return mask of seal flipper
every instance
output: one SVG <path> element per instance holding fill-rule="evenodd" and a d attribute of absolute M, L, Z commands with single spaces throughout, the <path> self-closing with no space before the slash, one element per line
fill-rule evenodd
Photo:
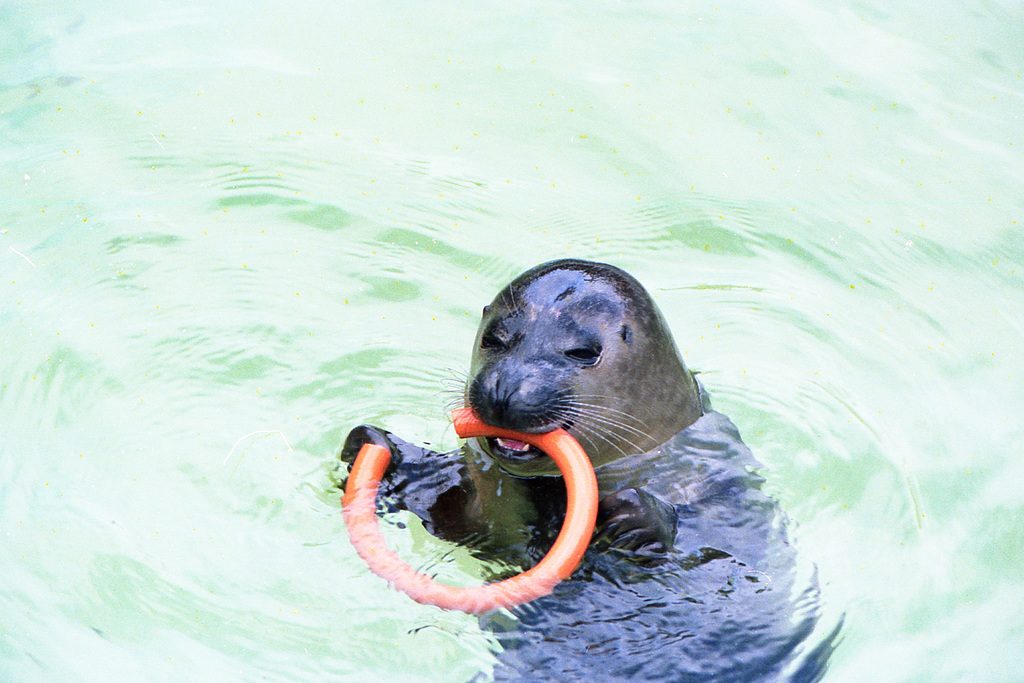
<path fill-rule="evenodd" d="M 673 547 L 676 533 L 677 515 L 675 508 L 642 489 L 630 487 L 613 492 L 599 502 L 597 521 L 598 529 L 592 542 L 596 548 L 603 549 L 607 548 L 631 552 L 643 559 L 656 559 L 663 556 Z"/>
<path fill-rule="evenodd" d="M 448 540 L 462 542 L 481 531 L 482 526 L 472 511 L 476 508 L 471 504 L 476 494 L 461 450 L 441 453 L 409 443 L 375 426 L 361 425 L 351 430 L 339 455 L 341 461 L 352 464 L 364 444 L 373 443 L 387 448 L 391 454 L 391 462 L 381 482 L 378 495 L 390 511 L 407 510 L 421 518 L 429 533 Z"/>

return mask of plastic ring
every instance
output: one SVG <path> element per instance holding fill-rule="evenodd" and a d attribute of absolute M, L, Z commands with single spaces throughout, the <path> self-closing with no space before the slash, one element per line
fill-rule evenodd
<path fill-rule="evenodd" d="M 541 434 L 528 434 L 492 427 L 481 422 L 468 407 L 452 413 L 456 433 L 463 438 L 492 436 L 517 439 L 539 448 L 551 457 L 562 472 L 567 488 L 567 508 L 564 524 L 550 550 L 536 566 L 506 580 L 479 586 L 459 588 L 440 584 L 414 570 L 387 547 L 380 533 L 375 512 L 377 489 L 390 460 L 389 450 L 375 444 L 364 444 L 353 465 L 343 498 L 343 513 L 352 543 L 371 570 L 420 603 L 477 614 L 500 608 L 510 608 L 549 594 L 557 583 L 571 575 L 583 557 L 592 535 L 596 517 L 598 497 L 596 477 L 588 457 L 576 440 L 563 429 Z"/>

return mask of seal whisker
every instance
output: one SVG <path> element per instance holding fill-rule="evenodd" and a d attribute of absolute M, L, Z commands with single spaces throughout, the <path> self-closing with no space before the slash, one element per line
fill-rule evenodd
<path fill-rule="evenodd" d="M 515 290 L 512 286 L 507 286 L 501 293 L 501 301 L 510 311 L 514 311 L 519 307 L 516 301 Z"/>
<path fill-rule="evenodd" d="M 626 454 L 623 444 L 633 452 L 642 452 L 642 448 L 630 436 L 648 440 L 652 438 L 646 432 L 626 423 L 622 420 L 602 413 L 602 406 L 563 401 L 556 411 L 559 419 L 570 418 L 578 432 L 600 439 L 621 453 Z"/>
<path fill-rule="evenodd" d="M 598 439 L 613 448 L 619 453 L 623 455 L 635 454 L 645 450 L 628 437 L 621 434 L 599 428 L 593 425 L 585 424 L 576 424 L 575 428 L 581 436 L 593 437 L 591 439 Z"/>
<path fill-rule="evenodd" d="M 624 437 L 597 429 L 592 425 L 576 423 L 575 427 L 581 435 L 587 438 L 592 442 L 597 439 L 605 443 L 611 448 L 617 451 L 620 455 L 626 456 L 639 451 L 638 447 Z M 614 436 L 624 443 L 618 443 L 610 437 Z"/>
<path fill-rule="evenodd" d="M 605 401 L 616 401 L 625 402 L 616 397 L 596 394 L 592 395 L 581 395 L 577 394 L 572 397 L 575 404 L 584 405 L 597 407 L 604 411 L 614 413 L 643 424 L 642 420 L 627 412 L 613 408 L 604 404 Z M 603 403 L 591 403 L 586 400 L 599 400 Z"/>
<path fill-rule="evenodd" d="M 604 410 L 604 406 L 592 405 L 578 405 L 571 408 L 575 411 L 582 417 L 588 417 L 596 419 L 600 419 L 603 423 L 631 431 L 639 435 L 650 436 L 642 427 L 643 423 L 625 413 L 617 414 Z M 630 423 L 631 421 L 639 424 L 639 426 Z"/>
<path fill-rule="evenodd" d="M 603 415 L 597 412 L 576 409 L 565 412 L 567 416 L 575 418 L 577 423 L 581 422 L 592 427 L 602 427 L 611 430 L 617 430 L 636 437 L 646 438 L 650 437 L 647 433 L 641 430 L 617 420 L 609 416 Z"/>
<path fill-rule="evenodd" d="M 585 396 L 573 395 L 573 403 L 577 405 L 595 408 L 605 413 L 612 414 L 619 416 L 625 420 L 631 421 L 646 427 L 645 422 L 631 413 L 626 411 L 611 407 L 605 404 L 606 397 L 599 395 Z"/>
<path fill-rule="evenodd" d="M 601 428 L 597 425 L 581 420 L 573 421 L 572 428 L 575 431 L 581 436 L 591 441 L 599 440 L 619 452 L 623 454 L 623 448 L 621 444 L 617 443 L 613 433 Z M 568 415 L 564 417 L 572 417 Z"/>
<path fill-rule="evenodd" d="M 461 371 L 457 371 L 451 368 L 446 368 L 449 376 L 442 378 L 442 388 L 439 393 L 443 396 L 447 397 L 444 404 L 448 411 L 463 407 L 467 404 L 467 386 L 470 379 L 468 373 Z"/>
<path fill-rule="evenodd" d="M 642 421 L 627 413 L 596 404 L 586 403 L 574 400 L 568 405 L 564 406 L 565 410 L 572 411 L 575 416 L 600 422 L 605 425 L 630 432 L 637 436 L 651 438 Z"/>

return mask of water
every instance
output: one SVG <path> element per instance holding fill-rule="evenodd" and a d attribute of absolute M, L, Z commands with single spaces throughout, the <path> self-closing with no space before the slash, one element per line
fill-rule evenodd
<path fill-rule="evenodd" d="M 519 4 L 315 3 L 292 7 L 248 3 L 119 5 L 98 2 L 7 3 L 0 11 L 0 528 L 0 679 L 13 681 L 364 680 L 386 669 L 394 680 L 464 680 L 491 669 L 495 640 L 470 617 L 419 607 L 370 576 L 347 542 L 331 477 L 334 454 L 349 427 L 365 420 L 442 448 L 457 443 L 444 417 L 445 379 L 465 371 L 479 309 L 511 276 L 540 261 L 565 256 L 610 261 L 630 271 L 650 288 L 670 321 L 686 360 L 765 466 L 769 489 L 786 509 L 801 560 L 819 571 L 826 619 L 847 618 L 827 681 L 1022 680 L 1017 661 L 1024 642 L 1024 475 L 1021 374 L 1024 148 L 1022 93 L 1024 13 L 1018 3 L 769 3 Z M 433 562 L 450 548 L 414 529 L 395 529 L 389 541 L 414 561 Z M 454 574 L 473 574 L 474 564 L 457 553 Z"/>

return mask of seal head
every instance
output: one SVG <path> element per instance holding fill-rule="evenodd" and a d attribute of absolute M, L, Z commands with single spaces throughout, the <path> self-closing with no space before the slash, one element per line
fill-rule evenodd
<path fill-rule="evenodd" d="M 647 291 L 632 276 L 613 266 L 594 262 L 566 259 L 545 263 L 523 273 L 502 290 L 482 312 L 465 399 L 485 423 L 526 433 L 543 433 L 562 426 L 585 448 L 595 467 L 656 448 L 702 415 L 698 385 L 682 360 L 662 316 Z M 480 445 L 509 473 L 520 476 L 558 474 L 552 462 L 539 451 L 517 440 L 483 438 Z"/>

